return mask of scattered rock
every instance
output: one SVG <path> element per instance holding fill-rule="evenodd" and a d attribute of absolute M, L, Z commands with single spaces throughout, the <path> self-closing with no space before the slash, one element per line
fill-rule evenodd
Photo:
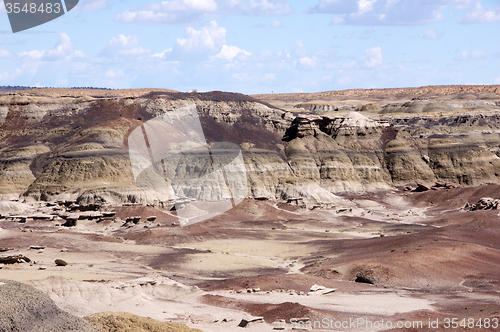
<path fill-rule="evenodd" d="M 38 214 L 30 216 L 33 220 L 51 220 L 55 217 L 53 215 L 41 214 Z"/>
<path fill-rule="evenodd" d="M 324 286 L 317 285 L 313 285 L 310 289 L 310 292 L 313 293 L 320 293 L 324 295 L 332 293 L 336 291 L 336 289 L 332 288 L 328 288 Z M 301 295 L 300 292 L 299 295 Z"/>
<path fill-rule="evenodd" d="M 73 227 L 77 225 L 77 222 L 79 218 L 78 216 L 70 216 L 68 217 L 67 217 L 66 221 L 63 225 L 63 226 L 68 227 Z"/>
<path fill-rule="evenodd" d="M 44 266 L 39 266 L 39 268 L 37 269 L 42 270 L 46 270 L 46 267 Z"/>
<path fill-rule="evenodd" d="M 417 189 L 416 187 L 415 191 L 419 192 L 428 191 L 432 189 L 430 187 L 420 183 L 417 183 Z"/>
<path fill-rule="evenodd" d="M 259 317 L 257 318 L 249 320 L 243 319 L 242 319 L 239 324 L 238 327 L 246 328 L 249 327 L 254 324 L 259 323 L 264 323 L 264 321 L 263 317 Z"/>
<path fill-rule="evenodd" d="M 155 221 L 157 217 L 155 216 L 149 216 L 151 217 L 147 217 L 147 221 L 151 222 Z"/>
<path fill-rule="evenodd" d="M 474 204 L 470 207 L 470 211 L 483 210 L 488 210 L 497 209 L 500 202 L 500 200 L 491 198 L 489 197 L 484 197 L 479 200 L 476 204 Z"/>
<path fill-rule="evenodd" d="M 32 261 L 27 257 L 21 254 L 16 255 L 6 256 L 0 257 L 0 263 L 5 264 L 25 263 L 28 263 Z"/>
<path fill-rule="evenodd" d="M 30 246 L 30 248 L 28 249 L 33 250 L 41 250 L 45 249 L 45 246 Z"/>
<path fill-rule="evenodd" d="M 57 259 L 53 262 L 55 262 L 56 266 L 67 266 L 68 264 L 68 263 L 61 259 Z"/>
<path fill-rule="evenodd" d="M 140 216 L 137 216 L 133 217 L 127 217 L 125 221 L 126 221 L 125 224 L 129 223 L 130 225 L 130 223 L 137 224 L 140 222 L 141 217 Z"/>
<path fill-rule="evenodd" d="M 320 290 L 325 290 L 326 288 L 325 286 L 315 285 L 317 284 L 313 285 L 310 289 L 311 292 L 316 292 Z"/>

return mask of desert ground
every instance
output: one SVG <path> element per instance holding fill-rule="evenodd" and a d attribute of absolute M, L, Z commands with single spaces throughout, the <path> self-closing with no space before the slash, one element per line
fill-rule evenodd
<path fill-rule="evenodd" d="M 450 86 L 395 89 L 334 91 L 314 94 L 230 95 L 224 93 L 184 94 L 169 90 L 105 90 L 39 89 L 0 93 L 0 288 L 16 289 L 0 296 L 0 303 L 18 308 L 34 327 L 43 319 L 58 332 L 65 321 L 73 319 L 66 330 L 85 331 L 261 331 L 309 329 L 315 331 L 476 331 L 499 330 L 500 306 L 500 175 L 500 86 Z M 247 168 L 249 194 L 239 205 L 212 218 L 182 227 L 172 201 L 136 187 L 127 157 L 125 137 L 147 119 L 193 99 L 197 106 L 207 140 L 232 140 L 241 146 Z M 17 312 L 0 311 L 0 330 L 18 331 L 21 323 L 6 319 Z M 27 300 L 40 296 L 55 308 L 47 312 Z M 324 175 L 324 166 L 343 168 L 341 176 Z M 348 173 L 369 167 L 378 170 L 374 175 Z M 282 175 L 280 165 L 288 166 L 292 174 Z M 301 168 L 315 171 L 301 174 Z"/>

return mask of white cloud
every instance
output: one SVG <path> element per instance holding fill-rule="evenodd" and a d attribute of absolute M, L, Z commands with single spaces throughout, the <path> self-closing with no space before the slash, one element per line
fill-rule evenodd
<path fill-rule="evenodd" d="M 353 25 L 363 25 L 367 26 L 378 25 L 414 25 L 431 23 L 443 19 L 443 10 L 447 7 L 452 7 L 457 9 L 461 9 L 465 8 L 473 2 L 478 0 L 436 0 L 432 1 L 426 0 L 325 0 L 319 0 L 319 4 L 313 7 L 309 7 L 306 12 L 311 14 L 318 13 L 328 13 L 336 15 L 330 21 L 330 25 L 338 25 L 342 24 Z"/>
<path fill-rule="evenodd" d="M 73 45 L 70 40 L 69 36 L 65 33 L 61 33 L 59 36 L 59 39 L 52 49 L 51 49 L 43 55 L 42 60 L 52 61 L 65 59 L 65 58 L 74 56 Z"/>
<path fill-rule="evenodd" d="M 13 56 L 12 52 L 9 51 L 4 49 L 0 49 L 0 58 L 8 58 Z"/>
<path fill-rule="evenodd" d="M 303 57 L 307 54 L 307 50 L 302 41 L 303 40 L 298 39 L 297 41 L 296 39 L 295 45 L 294 52 L 297 56 L 302 57 Z"/>
<path fill-rule="evenodd" d="M 298 63 L 297 66 L 300 69 L 307 70 L 311 70 L 315 69 L 318 65 L 319 62 L 317 57 L 303 57 L 301 58 L 300 58 Z"/>
<path fill-rule="evenodd" d="M 26 51 L 18 53 L 18 57 L 22 58 L 35 59 L 41 59 L 46 52 L 46 50 L 32 50 L 30 51 Z"/>
<path fill-rule="evenodd" d="M 460 22 L 465 24 L 478 23 L 489 23 L 500 22 L 500 6 L 494 7 L 496 8 L 486 9 L 482 6 L 480 1 L 476 0 L 474 5 L 474 9 L 466 14 Z"/>
<path fill-rule="evenodd" d="M 275 80 L 276 80 L 276 75 L 274 73 L 270 73 L 266 75 L 263 79 L 263 81 L 267 82 L 271 82 Z"/>
<path fill-rule="evenodd" d="M 173 0 L 171 1 L 165 1 L 160 4 L 153 3 L 149 5 L 138 8 L 134 6 L 122 13 L 115 16 L 114 20 L 119 22 L 145 24 L 146 25 L 150 25 L 166 23 L 177 23 L 193 21 L 203 16 L 204 14 L 213 13 L 217 10 L 217 3 L 213 0 Z"/>
<path fill-rule="evenodd" d="M 352 0 L 348 1 L 342 0 L 320 0 L 319 4 L 313 7 L 311 7 L 305 12 L 310 13 L 324 13 L 345 14 L 356 12 L 358 9 L 357 2 Z"/>
<path fill-rule="evenodd" d="M 154 58 L 166 59 L 171 52 L 172 52 L 172 48 L 168 48 L 159 53 L 155 53 L 151 56 Z"/>
<path fill-rule="evenodd" d="M 442 36 L 437 31 L 433 29 L 429 29 L 424 33 L 423 38 L 427 39 L 431 39 L 436 40 L 440 38 Z"/>
<path fill-rule="evenodd" d="M 112 37 L 106 46 L 100 52 L 99 56 L 111 58 L 125 56 L 130 56 L 137 57 L 143 55 L 147 55 L 153 52 L 149 49 L 145 49 L 138 45 L 139 37 L 135 35 L 126 36 L 121 34 L 117 37 Z"/>
<path fill-rule="evenodd" d="M 214 55 L 220 52 L 225 43 L 226 29 L 218 26 L 216 21 L 211 21 L 209 24 L 201 28 L 201 30 L 195 30 L 194 28 L 190 27 L 185 30 L 186 37 L 177 39 L 176 43 L 172 51 L 172 59 L 177 60 L 200 60 L 206 58 L 211 55 Z"/>
<path fill-rule="evenodd" d="M 383 63 L 383 58 L 382 51 L 381 47 L 372 47 L 374 48 L 367 49 L 365 52 L 365 56 L 363 59 L 363 65 L 368 68 L 373 68 L 379 66 Z"/>
<path fill-rule="evenodd" d="M 119 78 L 124 76 L 124 74 L 122 70 L 112 71 L 114 70 L 107 70 L 105 73 L 105 77 L 109 79 Z"/>
<path fill-rule="evenodd" d="M 214 57 L 217 58 L 222 59 L 231 60 L 237 56 L 239 55 L 243 55 L 247 56 L 251 55 L 251 53 L 245 50 L 243 50 L 236 46 L 233 46 L 223 45 L 221 51 Z"/>
<path fill-rule="evenodd" d="M 20 76 L 23 72 L 21 69 L 17 68 L 11 73 L 9 73 L 5 71 L 2 73 L 0 73 L 0 82 L 11 83 L 12 83 L 14 79 Z"/>
<path fill-rule="evenodd" d="M 463 51 L 454 59 L 461 61 L 476 60 L 480 60 L 486 58 L 488 54 L 486 51 L 482 51 L 478 50 L 479 51 Z"/>
<path fill-rule="evenodd" d="M 284 0 L 181 0 L 164 1 L 160 4 L 156 3 L 141 7 L 134 6 L 122 13 L 116 15 L 114 19 L 117 22 L 132 23 L 148 25 L 163 24 L 191 23 L 206 18 L 211 18 L 219 16 L 244 15 L 253 16 L 273 16 L 286 15 L 292 12 L 290 5 Z"/>
<path fill-rule="evenodd" d="M 339 16 L 335 16 L 331 19 L 330 24 L 331 25 L 340 25 L 344 24 L 345 21 L 343 17 Z"/>
<path fill-rule="evenodd" d="M 51 50 L 34 50 L 21 52 L 17 54 L 20 58 L 37 60 L 50 61 L 69 60 L 76 57 L 84 57 L 83 52 L 79 51 L 75 51 L 72 43 L 69 37 L 66 33 L 60 33 L 58 41 Z"/>
<path fill-rule="evenodd" d="M 230 0 L 225 2 L 230 3 L 238 4 L 232 7 L 235 11 L 235 13 L 240 12 L 241 14 L 255 16 L 277 16 L 290 14 L 292 11 L 292 9 L 288 3 L 284 0 L 250 0 L 249 2 L 240 0 Z"/>

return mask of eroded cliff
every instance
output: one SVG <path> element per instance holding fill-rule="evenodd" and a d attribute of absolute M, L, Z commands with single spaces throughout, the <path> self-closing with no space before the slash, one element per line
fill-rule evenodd
<path fill-rule="evenodd" d="M 167 112 L 192 104 L 196 105 L 205 137 L 210 142 L 231 142 L 241 146 L 247 173 L 248 196 L 260 199 L 295 201 L 303 200 L 308 207 L 333 205 L 340 193 L 357 193 L 419 183 L 429 185 L 439 181 L 465 186 L 500 182 L 500 112 L 491 93 L 485 103 L 476 99 L 452 106 L 452 101 L 401 101 L 384 103 L 377 99 L 377 108 L 364 101 L 357 106 L 357 111 L 289 112 L 245 95 L 219 92 L 197 93 L 154 92 L 140 96 L 95 97 L 67 97 L 37 96 L 24 92 L 0 96 L 0 193 L 3 198 L 52 199 L 78 199 L 82 202 L 101 201 L 143 203 L 169 208 L 173 198 L 171 193 L 145 189 L 137 186 L 132 173 L 127 138 L 131 132 L 145 122 Z M 187 166 L 177 172 L 190 172 Z"/>

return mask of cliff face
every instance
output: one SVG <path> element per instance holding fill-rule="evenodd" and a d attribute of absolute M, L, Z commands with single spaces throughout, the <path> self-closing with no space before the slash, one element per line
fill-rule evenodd
<path fill-rule="evenodd" d="M 356 112 L 325 114 L 288 112 L 244 95 L 216 92 L 201 94 L 186 94 L 170 92 L 156 92 L 138 97 L 102 98 L 43 97 L 18 94 L 0 96 L 0 194 L 4 199 L 22 196 L 43 200 L 77 198 L 82 202 L 98 201 L 147 203 L 165 207 L 171 206 L 172 193 L 148 190 L 136 185 L 132 172 L 127 140 L 129 134 L 143 123 L 169 111 L 195 103 L 206 140 L 210 142 L 231 142 L 241 146 L 247 174 L 250 197 L 296 201 L 304 198 L 308 206 L 334 204 L 338 193 L 357 193 L 413 183 L 432 184 L 439 181 L 468 186 L 500 182 L 500 112 L 490 103 L 486 111 L 469 110 L 453 113 L 421 113 L 409 115 L 401 113 L 401 106 L 390 113 L 387 105 L 382 108 L 381 115 L 369 117 Z M 189 172 L 189 167 L 203 167 L 199 165 L 185 165 L 177 172 Z"/>

